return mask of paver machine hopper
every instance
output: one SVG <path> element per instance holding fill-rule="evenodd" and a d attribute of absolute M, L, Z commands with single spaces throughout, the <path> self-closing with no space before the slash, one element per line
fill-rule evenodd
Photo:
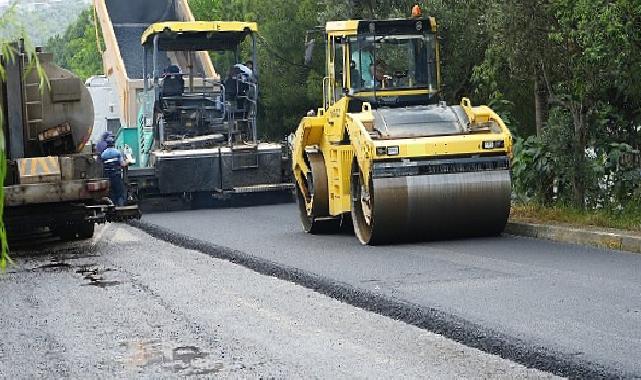
<path fill-rule="evenodd" d="M 397 20 L 357 20 L 328 22 L 325 29 L 327 74 L 323 81 L 324 103 L 316 115 L 304 118 L 294 135 L 292 163 L 302 224 L 307 233 L 322 233 L 353 225 L 357 237 L 364 244 L 377 244 L 411 240 L 427 240 L 461 236 L 494 235 L 502 232 L 510 212 L 511 188 L 510 172 L 511 134 L 499 116 L 486 106 L 473 107 L 466 98 L 458 105 L 451 106 L 439 101 L 440 77 L 439 43 L 436 20 L 432 18 Z"/>

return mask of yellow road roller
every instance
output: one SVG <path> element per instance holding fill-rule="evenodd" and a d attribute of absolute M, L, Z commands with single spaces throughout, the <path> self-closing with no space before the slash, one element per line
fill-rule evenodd
<path fill-rule="evenodd" d="M 358 20 L 327 22 L 324 33 L 327 76 L 323 80 L 323 107 L 303 118 L 292 141 L 292 162 L 301 220 L 304 230 L 313 234 L 331 233 L 352 227 L 361 243 L 371 245 L 410 241 L 435 240 L 460 236 L 483 236 L 498 235 L 503 231 L 510 212 L 511 190 L 510 160 L 513 139 L 501 118 L 487 106 L 473 107 L 468 99 L 463 99 L 458 106 L 439 101 L 441 78 L 437 21 L 433 18 L 376 21 Z"/>

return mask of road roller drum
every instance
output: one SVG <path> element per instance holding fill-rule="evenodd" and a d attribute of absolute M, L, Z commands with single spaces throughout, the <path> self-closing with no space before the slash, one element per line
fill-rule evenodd
<path fill-rule="evenodd" d="M 365 198 L 359 182 L 354 181 L 352 216 L 355 232 L 360 241 L 366 244 L 378 244 L 402 241 L 431 240 L 461 236 L 481 236 L 496 235 L 502 232 L 509 216 L 511 193 L 510 175 L 508 169 L 495 171 L 398 177 L 392 178 L 375 178 L 371 187 L 372 191 Z"/>

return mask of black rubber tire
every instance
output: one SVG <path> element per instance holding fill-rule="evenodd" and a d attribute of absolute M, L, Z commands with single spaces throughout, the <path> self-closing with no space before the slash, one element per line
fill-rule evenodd
<path fill-rule="evenodd" d="M 95 223 L 86 222 L 80 225 L 79 225 L 77 229 L 78 233 L 78 239 L 89 239 L 93 237 L 95 230 Z"/>
<path fill-rule="evenodd" d="M 356 160 L 354 160 L 352 167 L 351 182 L 350 186 L 351 188 L 350 192 L 352 200 L 352 207 L 351 218 L 355 235 L 363 245 L 377 245 L 382 243 L 380 242 L 375 235 L 373 225 L 366 222 L 361 202 L 361 185 L 364 177 Z M 372 189 L 372 185 L 370 181 L 370 189 Z"/>
<path fill-rule="evenodd" d="M 333 218 L 328 217 L 329 213 L 329 202 L 327 174 L 322 153 L 310 153 L 308 156 L 312 173 L 311 178 L 312 183 L 311 188 L 313 205 L 311 215 L 307 213 L 306 202 L 302 192 L 298 184 L 296 187 L 297 200 L 301 222 L 305 231 L 311 234 L 334 234 L 340 232 L 341 222 L 341 217 Z"/>
<path fill-rule="evenodd" d="M 56 235 L 64 242 L 68 242 L 77 239 L 77 233 L 76 229 L 71 226 L 67 226 L 65 227 L 56 229 L 54 233 Z"/>
<path fill-rule="evenodd" d="M 307 214 L 305 202 L 302 194 L 299 188 L 296 186 L 297 199 L 297 203 L 299 207 L 299 214 L 304 231 L 310 234 L 315 235 L 331 234 L 336 233 L 340 230 L 341 224 L 341 218 L 331 219 L 319 219 L 313 216 Z"/>
<path fill-rule="evenodd" d="M 54 230 L 54 234 L 58 236 L 64 242 L 88 239 L 93 237 L 95 229 L 95 224 L 87 222 L 78 223 L 67 225 L 63 227 L 59 227 Z"/>

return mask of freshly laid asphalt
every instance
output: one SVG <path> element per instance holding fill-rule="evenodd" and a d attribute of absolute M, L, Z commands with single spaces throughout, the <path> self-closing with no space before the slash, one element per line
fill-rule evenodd
<path fill-rule="evenodd" d="M 98 226 L 96 237 L 87 241 L 52 245 L 30 251 L 13 251 L 14 264 L 0 276 L 2 303 L 0 310 L 0 378 L 15 379 L 53 378 L 144 378 L 155 379 L 178 378 L 325 378 L 329 379 L 414 378 L 477 378 L 500 379 L 552 378 L 550 374 L 535 370 L 461 344 L 420 328 L 346 304 L 304 287 L 156 239 L 140 230 L 124 225 Z"/>
<path fill-rule="evenodd" d="M 313 236 L 302 232 L 294 203 L 268 206 L 191 211 L 144 215 L 141 227 L 157 237 L 237 262 L 263 273 L 273 273 L 348 303 L 436 332 L 465 344 L 532 367 L 571 377 L 641 377 L 641 255 L 508 236 L 375 247 L 361 246 L 355 237 L 347 235 Z"/>

